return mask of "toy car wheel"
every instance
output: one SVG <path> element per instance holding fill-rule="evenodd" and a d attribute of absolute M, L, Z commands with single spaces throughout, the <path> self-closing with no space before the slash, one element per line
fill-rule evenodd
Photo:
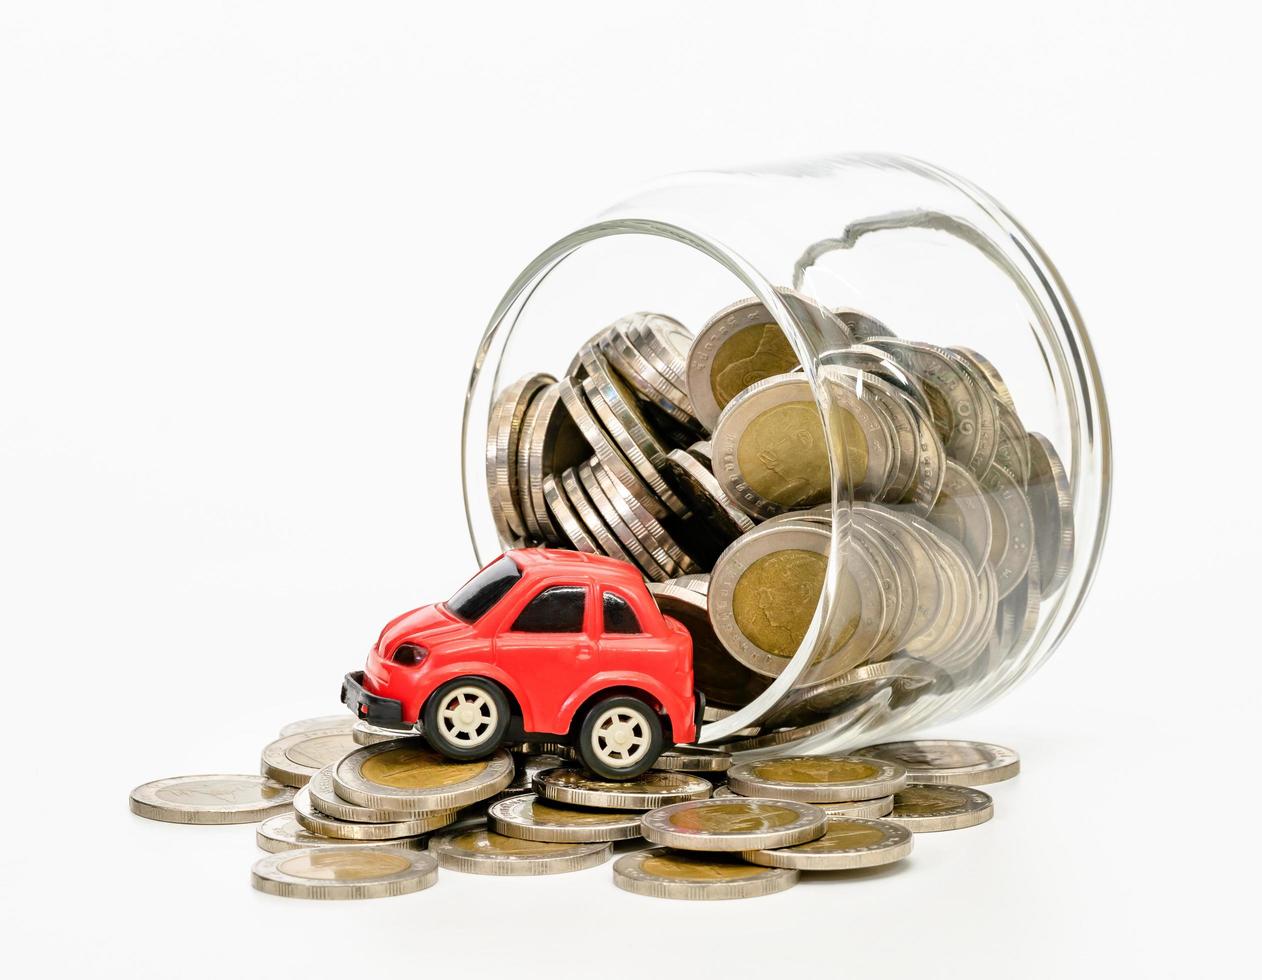
<path fill-rule="evenodd" d="M 478 678 L 459 678 L 445 684 L 432 694 L 425 704 L 423 715 L 423 733 L 428 743 L 441 754 L 456 759 L 476 759 L 487 755 L 497 749 L 503 740 L 510 720 L 510 708 L 507 697 L 496 683 Z"/>
<path fill-rule="evenodd" d="M 643 701 L 631 696 L 614 696 L 596 703 L 587 713 L 582 723 L 576 748 L 582 763 L 595 774 L 609 779 L 630 779 L 651 767 L 665 746 L 661 721 L 655 711 Z"/>

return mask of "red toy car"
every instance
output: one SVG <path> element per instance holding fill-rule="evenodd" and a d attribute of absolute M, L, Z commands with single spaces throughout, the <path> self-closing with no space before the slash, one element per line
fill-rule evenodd
<path fill-rule="evenodd" d="M 623 561 L 574 551 L 534 548 L 509 551 L 485 567 L 446 602 L 420 607 L 388 623 L 370 653 L 365 670 L 346 674 L 341 699 L 359 717 L 378 727 L 421 732 L 433 749 L 456 760 L 484 757 L 508 740 L 570 740 L 586 768 L 606 778 L 628 779 L 648 769 L 667 745 L 694 740 L 704 697 L 693 689 L 691 634 L 679 623 L 661 613 L 637 570 Z"/>

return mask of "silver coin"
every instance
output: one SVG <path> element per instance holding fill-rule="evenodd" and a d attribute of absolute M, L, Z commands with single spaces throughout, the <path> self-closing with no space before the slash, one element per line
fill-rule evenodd
<path fill-rule="evenodd" d="M 995 464 L 1000 465 L 1014 476 L 1024 490 L 1028 483 L 1030 475 L 1031 460 L 1028 436 L 1019 417 L 1001 402 L 995 402 L 999 423 L 999 433 L 995 457 Z"/>
<path fill-rule="evenodd" d="M 519 440 L 528 406 L 541 390 L 556 379 L 547 374 L 530 374 L 508 386 L 495 400 L 489 413 L 486 449 L 486 476 L 492 516 L 502 542 L 511 543 L 525 537 L 527 530 L 520 510 L 517 461 L 520 457 Z"/>
<path fill-rule="evenodd" d="M 944 831 L 967 828 L 988 821 L 993 815 L 993 800 L 988 794 L 970 787 L 937 784 L 908 786 L 895 794 L 894 808 L 885 819 L 898 824 L 915 833 Z"/>
<path fill-rule="evenodd" d="M 559 529 L 561 537 L 576 550 L 588 553 L 600 553 L 599 543 L 589 534 L 585 525 L 581 522 L 556 477 L 551 474 L 543 478 L 543 492 L 547 510 L 554 527 Z"/>
<path fill-rule="evenodd" d="M 384 741 L 396 740 L 402 737 L 420 737 L 418 736 L 408 736 L 406 732 L 374 726 L 363 720 L 357 720 L 351 727 L 351 736 L 356 745 L 369 745 Z"/>
<path fill-rule="evenodd" d="M 621 497 L 615 493 L 612 498 L 606 491 L 606 482 L 597 477 L 598 460 L 593 458 L 579 466 L 576 470 L 580 483 L 597 512 L 627 553 L 648 579 L 656 581 L 667 580 L 670 576 L 654 559 L 635 532 L 622 517 L 623 510 L 629 512 Z M 615 507 L 615 497 L 619 503 Z"/>
<path fill-rule="evenodd" d="M 566 499 L 573 509 L 575 515 L 585 530 L 594 538 L 600 553 L 629 562 L 634 563 L 620 543 L 613 531 L 601 516 L 578 477 L 577 468 L 570 468 L 561 473 L 561 488 Z"/>
<path fill-rule="evenodd" d="M 920 379 L 891 357 L 889 353 L 866 344 L 857 343 L 851 347 L 829 352 L 829 358 L 837 363 L 857 368 L 884 379 L 912 401 L 926 418 L 931 418 L 932 414 L 928 396 Z"/>
<path fill-rule="evenodd" d="M 581 384 L 589 405 L 594 411 L 604 429 L 652 493 L 673 512 L 681 514 L 687 510 L 659 472 L 667 452 L 649 422 L 640 410 L 633 395 L 613 371 L 608 370 L 604 358 L 591 346 L 579 351 L 587 373 Z"/>
<path fill-rule="evenodd" d="M 509 754 L 502 749 L 483 759 L 468 761 L 449 760 L 426 747 L 416 746 L 411 739 L 358 748 L 340 761 L 334 769 L 334 787 L 337 795 L 348 802 L 372 808 L 418 812 L 455 809 L 491 797 L 509 783 L 513 775 L 513 763 Z"/>
<path fill-rule="evenodd" d="M 311 804 L 319 812 L 329 817 L 356 823 L 386 823 L 410 821 L 417 817 L 416 811 L 398 810 L 360 806 L 347 801 L 338 796 L 334 784 L 335 764 L 326 767 L 315 774 L 304 788 L 308 793 Z"/>
<path fill-rule="evenodd" d="M 811 386 L 801 373 L 769 377 L 745 389 L 724 408 L 712 435 L 714 473 L 725 494 L 745 512 L 763 519 L 786 510 L 804 509 L 832 499 L 832 474 L 827 439 Z M 853 488 L 855 495 L 867 499 L 878 496 L 886 484 L 895 444 L 892 425 L 872 401 L 850 386 L 846 378 L 821 375 L 832 407 L 834 435 L 845 439 L 848 473 L 839 477 Z"/>
<path fill-rule="evenodd" d="M 688 589 L 704 596 L 708 591 L 710 577 L 708 573 L 697 573 L 677 577 L 666 584 Z"/>
<path fill-rule="evenodd" d="M 601 842 L 636 838 L 640 836 L 640 812 L 607 810 L 573 807 L 544 800 L 532 792 L 498 801 L 491 806 L 488 815 L 491 829 L 501 835 L 529 840 L 559 843 L 582 842 Z"/>
<path fill-rule="evenodd" d="M 279 738 L 314 731 L 341 728 L 350 728 L 356 724 L 356 717 L 345 711 L 335 715 L 322 716 L 304 719 L 287 724 L 278 732 Z"/>
<path fill-rule="evenodd" d="M 814 840 L 799 845 L 774 849 L 749 850 L 742 853 L 744 859 L 754 864 L 808 871 L 851 870 L 885 865 L 905 858 L 913 849 L 913 835 L 904 827 L 881 820 L 852 818 L 831 819 L 824 834 Z"/>
<path fill-rule="evenodd" d="M 913 740 L 878 744 L 859 750 L 859 754 L 891 762 L 906 768 L 909 782 L 915 784 L 951 784 L 959 786 L 980 786 L 1007 780 L 1018 774 L 1020 766 L 1019 756 L 1011 749 L 989 743 L 957 740 L 936 739 L 932 740 Z"/>
<path fill-rule="evenodd" d="M 878 690 L 892 687 L 901 698 L 908 693 L 940 683 L 943 671 L 913 657 L 900 656 L 875 663 L 864 664 L 822 683 L 801 686 L 790 691 L 764 719 L 768 726 L 797 725 L 808 723 L 846 704 L 866 697 Z"/>
<path fill-rule="evenodd" d="M 655 768 L 664 770 L 702 773 L 709 772 L 724 772 L 731 767 L 733 761 L 730 754 L 721 750 L 699 746 L 677 745 L 673 748 L 662 752 L 654 764 Z"/>
<path fill-rule="evenodd" d="M 659 315 L 641 313 L 622 318 L 603 331 L 596 343 L 613 368 L 632 386 L 639 397 L 685 429 L 695 431 L 701 428 L 693 413 L 690 399 L 684 386 L 677 382 L 675 367 L 671 364 L 679 357 L 667 352 L 664 338 L 658 336 L 654 328 L 646 328 L 645 323 L 670 320 Z M 682 330 L 682 325 L 669 321 Z"/>
<path fill-rule="evenodd" d="M 1016 407 L 1010 391 L 1002 376 L 992 362 L 976 351 L 970 348 L 953 345 L 948 349 L 965 359 L 986 381 L 990 389 L 1005 407 L 1015 413 Z"/>
<path fill-rule="evenodd" d="M 736 765 L 728 773 L 728 785 L 742 795 L 794 800 L 806 803 L 844 802 L 854 800 L 867 800 L 895 793 L 907 784 L 907 772 L 900 766 L 882 760 L 856 756 L 794 756 L 768 759 Z"/>
<path fill-rule="evenodd" d="M 712 790 L 712 785 L 702 777 L 690 773 L 649 770 L 630 780 L 606 780 L 574 768 L 550 769 L 534 778 L 534 789 L 537 794 L 555 802 L 600 808 L 628 810 L 647 810 L 673 803 L 707 798 Z"/>
<path fill-rule="evenodd" d="M 988 560 L 995 573 L 999 597 L 1007 596 L 1026 575 L 1034 548 L 1035 527 L 1028 501 L 1014 476 L 996 463 L 978 480 L 991 509 L 992 527 L 991 549 Z"/>
<path fill-rule="evenodd" d="M 755 528 L 754 522 L 742 511 L 733 505 L 710 470 L 685 450 L 675 449 L 668 453 L 662 464 L 663 472 L 669 477 L 692 512 L 701 516 L 708 529 L 727 542 Z"/>
<path fill-rule="evenodd" d="M 1072 493 L 1065 468 L 1051 441 L 1039 433 L 1030 433 L 1028 442 L 1031 460 L 1030 478 L 1027 492 L 1035 524 L 1035 541 L 1039 556 L 1041 593 L 1044 597 L 1055 593 L 1067 578 L 1072 565 L 1074 550 L 1074 522 Z"/>
<path fill-rule="evenodd" d="M 600 460 L 591 462 L 591 468 L 607 499 L 644 548 L 648 551 L 657 567 L 661 568 L 667 577 L 698 570 L 640 498 L 635 496 L 613 477 Z"/>
<path fill-rule="evenodd" d="M 385 841 L 422 835 L 446 826 L 454 821 L 456 814 L 454 810 L 437 811 L 415 814 L 407 821 L 385 822 L 360 822 L 348 821 L 329 816 L 316 809 L 312 803 L 309 787 L 304 787 L 294 796 L 293 807 L 296 819 L 307 831 L 327 837 L 359 841 L 369 840 Z"/>
<path fill-rule="evenodd" d="M 690 331 L 678 321 L 670 317 L 654 313 L 638 313 L 621 321 L 625 334 L 639 352 L 657 369 L 664 379 L 685 395 L 687 390 L 687 360 L 694 338 Z M 691 402 L 681 403 L 691 411 Z"/>
<path fill-rule="evenodd" d="M 684 850 L 734 852 L 798 844 L 820 837 L 827 827 L 828 817 L 823 810 L 809 804 L 786 800 L 766 799 L 731 798 L 690 801 L 661 807 L 643 815 L 641 833 L 649 842 Z"/>
<path fill-rule="evenodd" d="M 706 595 L 693 589 L 676 586 L 677 580 L 664 583 L 649 583 L 649 590 L 662 612 L 684 625 L 692 636 L 694 685 L 710 699 L 724 703 L 748 703 L 764 691 L 770 682 L 769 678 L 752 670 L 731 655 L 714 633 L 707 607 Z M 707 704 L 708 711 L 719 710 Z"/>
<path fill-rule="evenodd" d="M 544 490 L 544 479 L 587 458 L 591 450 L 561 399 L 558 385 L 551 385 L 542 391 L 530 408 L 529 428 L 523 430 L 520 451 L 525 457 L 526 488 L 531 508 L 546 542 L 554 544 L 564 544 L 564 539 L 550 518 Z"/>
<path fill-rule="evenodd" d="M 308 831 L 298 821 L 293 813 L 284 813 L 269 818 L 261 823 L 256 832 L 256 844 L 260 849 L 273 853 L 304 848 L 337 846 L 342 847 L 382 847 L 381 841 L 353 841 L 328 837 Z M 425 837 L 416 838 L 392 840 L 390 846 L 421 850 L 425 848 Z"/>
<path fill-rule="evenodd" d="M 558 383 L 562 401 L 595 454 L 596 460 L 629 495 L 638 500 L 656 518 L 664 517 L 668 509 L 648 488 L 633 467 L 607 433 L 583 392 L 582 383 L 566 378 Z"/>
<path fill-rule="evenodd" d="M 856 502 L 851 507 L 856 521 L 866 521 L 894 541 L 894 549 L 907 565 L 915 582 L 911 621 L 907 636 L 901 644 L 907 650 L 916 643 L 926 646 L 933 643 L 948 623 L 950 615 L 944 596 L 950 586 L 941 580 L 943 574 L 929 547 L 910 520 L 899 513 L 876 504 Z"/>
<path fill-rule="evenodd" d="M 504 876 L 539 875 L 563 873 L 594 867 L 607 861 L 612 853 L 612 845 L 608 843 L 555 843 L 506 836 L 487 830 L 472 829 L 435 835 L 429 842 L 429 851 L 443 868 L 465 873 Z"/>
<path fill-rule="evenodd" d="M 840 818 L 878 819 L 890 813 L 894 804 L 893 794 L 873 799 L 829 803 L 823 802 L 812 804 L 825 811 L 830 820 Z M 744 798 L 728 786 L 723 786 L 715 789 L 712 795 L 714 799 Z"/>
<path fill-rule="evenodd" d="M 973 570 L 978 572 L 990 557 L 993 529 L 991 515 L 986 496 L 976 479 L 966 468 L 953 461 L 947 461 L 943 485 L 934 507 L 926 519 L 964 545 L 970 557 Z"/>
<path fill-rule="evenodd" d="M 983 470 L 993 461 L 996 443 L 997 422 L 990 398 L 984 392 L 965 361 L 956 354 L 928 344 L 891 338 L 874 337 L 867 341 L 870 345 L 890 354 L 909 371 L 920 379 L 929 397 L 935 426 L 949 456 L 964 465 Z"/>
<path fill-rule="evenodd" d="M 428 853 L 403 848 L 350 846 L 305 848 L 269 855 L 254 864 L 250 881 L 255 889 L 271 895 L 323 900 L 360 899 L 394 896 L 416 892 L 432 886 L 437 880 L 438 862 Z"/>
<path fill-rule="evenodd" d="M 614 884 L 622 890 L 652 897 L 691 900 L 719 900 L 758 897 L 784 891 L 797 882 L 798 872 L 788 869 L 768 868 L 750 864 L 733 856 L 719 853 L 683 852 L 661 847 L 623 855 L 613 864 Z"/>
<path fill-rule="evenodd" d="M 158 821 L 189 824 L 236 824 L 257 822 L 276 814 L 289 812 L 296 790 L 262 775 L 239 775 L 213 774 L 171 777 L 146 783 L 133 789 L 129 797 L 129 808 L 135 815 Z"/>
<path fill-rule="evenodd" d="M 264 748 L 261 761 L 261 773 L 280 782 L 295 787 L 303 787 L 315 773 L 325 766 L 336 762 L 358 746 L 350 731 L 344 728 L 304 732 L 278 739 Z"/>
<path fill-rule="evenodd" d="M 820 527 L 783 525 L 757 530 L 740 538 L 723 552 L 712 571 L 707 603 L 716 636 L 737 660 L 756 672 L 773 678 L 782 672 L 807 632 L 827 573 L 831 533 Z M 800 683 L 818 682 L 841 674 L 864 661 L 882 634 L 888 613 L 877 572 L 871 561 L 860 549 L 846 544 L 840 582 L 823 628 L 823 636 L 843 639 L 823 642 L 825 652 L 800 676 Z"/>
<path fill-rule="evenodd" d="M 685 449 L 688 453 L 708 468 L 712 469 L 712 443 L 708 440 L 698 441 L 693 443 Z"/>
<path fill-rule="evenodd" d="M 780 327 L 761 301 L 750 298 L 738 301 L 719 311 L 700 330 L 689 352 L 687 371 L 687 387 L 697 418 L 709 429 L 713 430 L 724 407 L 739 393 L 758 381 L 793 370 L 798 364 L 798 358 Z M 810 299 L 789 289 L 777 291 L 811 346 L 818 350 L 829 350 L 847 346 L 854 341 L 845 323 Z"/>
<path fill-rule="evenodd" d="M 961 543 L 934 525 L 911 514 L 901 514 L 902 519 L 919 535 L 921 543 L 927 548 L 935 566 L 942 597 L 941 617 L 931 629 L 907 644 L 906 651 L 935 663 L 958 645 L 960 639 L 970 631 L 975 617 L 975 595 L 978 589 L 969 554 Z"/>

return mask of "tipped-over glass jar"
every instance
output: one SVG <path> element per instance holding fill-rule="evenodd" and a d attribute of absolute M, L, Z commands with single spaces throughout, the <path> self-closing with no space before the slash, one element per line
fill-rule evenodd
<path fill-rule="evenodd" d="M 850 155 L 762 168 L 685 174 L 652 183 L 545 250 L 514 281 L 491 318 L 472 373 L 464 418 L 463 471 L 468 522 L 477 557 L 485 563 L 509 545 L 538 544 L 598 552 L 629 560 L 642 570 L 662 609 L 693 633 L 695 682 L 709 705 L 699 741 L 749 752 L 825 752 L 868 743 L 962 714 L 999 695 L 1042 664 L 1068 631 L 1089 589 L 1104 537 L 1109 503 L 1110 435 L 1105 399 L 1091 345 L 1072 299 L 1048 257 L 1018 222 L 977 186 L 931 165 L 901 156 Z"/>

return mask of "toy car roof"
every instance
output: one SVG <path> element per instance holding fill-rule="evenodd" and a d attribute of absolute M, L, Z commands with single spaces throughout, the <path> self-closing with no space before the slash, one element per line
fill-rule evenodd
<path fill-rule="evenodd" d="M 522 548 L 506 552 L 524 570 L 554 570 L 565 567 L 574 567 L 576 571 L 581 570 L 603 581 L 643 585 L 643 577 L 633 566 L 621 560 L 605 556 L 564 549 L 536 548 Z"/>

